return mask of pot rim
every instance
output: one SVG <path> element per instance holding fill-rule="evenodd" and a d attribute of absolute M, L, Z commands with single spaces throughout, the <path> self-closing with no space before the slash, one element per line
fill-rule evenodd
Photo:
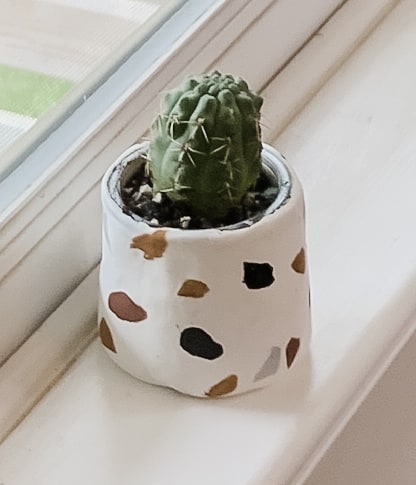
<path fill-rule="evenodd" d="M 136 160 L 142 155 L 146 155 L 148 150 L 149 142 L 145 141 L 133 145 L 123 152 L 117 159 L 108 169 L 105 174 L 102 181 L 102 197 L 103 205 L 110 205 L 110 210 L 120 212 L 134 221 L 143 223 L 152 228 L 160 228 L 185 232 L 214 230 L 225 231 L 240 229 L 249 227 L 264 218 L 264 216 L 271 215 L 288 202 L 290 198 L 293 185 L 293 181 L 291 173 L 285 162 L 285 158 L 278 150 L 266 143 L 262 143 L 262 150 L 261 154 L 262 164 L 262 169 L 279 189 L 275 199 L 266 209 L 249 218 L 230 225 L 213 227 L 200 229 L 187 229 L 168 226 L 161 224 L 153 224 L 149 221 L 136 214 L 131 212 L 126 209 L 120 195 L 120 177 L 128 165 L 132 162 Z"/>

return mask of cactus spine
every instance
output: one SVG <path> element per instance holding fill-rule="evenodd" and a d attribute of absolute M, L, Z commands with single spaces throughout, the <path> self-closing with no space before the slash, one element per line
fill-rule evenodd
<path fill-rule="evenodd" d="M 164 192 L 172 200 L 186 201 L 196 214 L 214 221 L 226 215 L 230 208 L 238 205 L 250 186 L 254 184 L 261 170 L 261 155 L 260 110 L 263 101 L 261 97 L 251 92 L 246 82 L 240 78 L 215 72 L 211 74 L 188 78 L 182 85 L 166 94 L 164 100 L 164 109 L 152 125 L 149 152 L 149 161 L 155 192 Z"/>

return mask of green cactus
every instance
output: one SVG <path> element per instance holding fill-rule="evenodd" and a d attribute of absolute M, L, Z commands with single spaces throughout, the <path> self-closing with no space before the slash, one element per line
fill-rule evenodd
<path fill-rule="evenodd" d="M 251 185 L 255 183 L 261 171 L 261 154 L 260 111 L 263 101 L 261 97 L 251 92 L 246 82 L 240 78 L 215 72 L 211 74 L 188 78 L 182 85 L 166 94 L 164 100 L 165 108 L 152 125 L 149 153 L 149 163 L 155 192 L 163 192 L 172 200 L 186 201 L 196 214 L 214 221 L 226 215 L 230 208 L 237 206 Z"/>

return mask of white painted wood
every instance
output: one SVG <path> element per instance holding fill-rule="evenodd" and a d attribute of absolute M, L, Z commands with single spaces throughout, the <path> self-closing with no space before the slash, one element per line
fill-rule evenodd
<path fill-rule="evenodd" d="M 343 0 L 292 0 L 279 0 L 273 2 L 265 14 L 253 19 L 251 27 L 252 35 L 244 35 L 237 38 L 211 68 L 216 68 L 225 72 L 236 73 L 249 80 L 254 89 L 260 90 L 269 82 L 289 59 L 300 49 L 335 10 L 343 4 Z M 353 22 L 353 29 L 360 30 L 369 19 L 364 15 L 363 23 Z M 337 41 L 335 49 L 339 55 L 343 47 Z M 378 4 L 387 2 L 376 0 Z M 328 62 L 332 63 L 333 59 Z"/>
<path fill-rule="evenodd" d="M 69 149 L 62 151 L 60 141 L 39 148 L 40 152 L 0 187 L 3 196 L 21 191 L 21 197 L 0 216 L 0 302 L 10 315 L 3 329 L 3 338 L 0 342 L 0 363 L 4 360 L 59 304 L 85 276 L 100 258 L 99 230 L 100 220 L 96 217 L 99 200 L 97 184 L 106 167 L 117 157 L 122 150 L 146 132 L 158 104 L 157 94 L 169 83 L 182 78 L 185 72 L 198 72 L 207 69 L 208 65 L 232 71 L 239 66 L 240 59 L 245 58 L 244 71 L 256 89 L 268 83 L 268 76 L 272 75 L 324 18 L 329 11 L 327 2 L 308 3 L 311 13 L 306 24 L 296 24 L 295 28 L 288 22 L 295 11 L 293 2 L 276 2 L 264 17 L 260 15 L 272 1 L 252 2 L 244 1 L 245 8 L 240 8 L 242 0 L 227 3 L 227 8 L 208 22 L 198 24 L 197 29 L 186 38 L 184 53 L 179 47 L 176 55 L 162 59 L 148 79 L 141 78 L 124 92 L 117 105 L 100 117 L 87 109 L 67 126 L 68 133 L 75 132 L 81 123 L 89 122 L 83 142 L 77 139 Z M 367 1 L 359 3 L 354 1 L 354 9 L 343 13 L 348 4 L 340 11 L 330 33 L 322 38 L 323 42 L 314 43 L 307 55 L 319 69 L 320 75 L 314 77 L 312 83 L 299 84 L 299 79 L 309 79 L 299 63 L 293 62 L 287 67 L 297 66 L 287 77 L 284 70 L 279 76 L 284 76 L 284 88 L 280 83 L 278 92 L 292 93 L 284 99 L 291 100 L 287 105 L 273 102 L 266 90 L 265 139 L 271 141 L 275 124 L 293 116 L 293 106 L 297 107 L 313 93 L 331 71 L 331 63 L 339 63 L 363 37 L 391 4 L 392 0 Z M 33 167 L 41 167 L 48 158 L 56 161 L 32 184 L 26 179 Z M 266 41 L 275 36 L 275 25 L 282 25 L 281 34 L 285 40 L 275 46 Z M 267 47 L 268 58 L 259 70 L 255 51 Z M 107 91 L 100 91 L 97 103 L 100 107 L 113 90 L 110 85 Z M 35 293 L 27 298 L 27 289 L 42 287 L 42 300 Z M 53 254 L 52 264 L 46 266 L 40 254 Z M 72 235 L 56 242 L 56 233 Z M 328 62 L 320 54 L 322 49 L 331 54 Z M 247 58 L 247 46 L 253 45 L 253 54 Z M 297 89 L 291 91 L 286 88 L 295 84 L 290 79 L 296 79 Z M 26 181 L 28 185 L 22 191 L 19 183 Z M 24 273 L 25 285 L 17 283 Z M 18 304 L 23 297 L 26 301 L 25 308 Z M 345 33 L 338 42 L 339 29 Z M 344 27 L 345 15 L 348 21 L 348 29 Z M 226 59 L 220 56 L 226 50 Z M 28 165 L 32 168 L 25 173 Z"/>
<path fill-rule="evenodd" d="M 0 369 L 0 396 L 2 396 L 0 408 L 0 443 L 24 417 L 51 386 L 74 361 L 96 333 L 96 310 L 93 302 L 96 298 L 98 290 L 98 271 L 95 270 L 83 281 L 71 295 L 18 350 Z M 2 473 L 0 469 L 0 480 L 2 480 Z"/>
<path fill-rule="evenodd" d="M 144 135 L 158 108 L 160 92 L 187 73 L 204 71 L 210 66 L 231 70 L 235 69 L 234 59 L 244 58 L 244 72 L 252 81 L 253 89 L 260 89 L 281 64 L 289 57 L 340 2 L 316 0 L 308 3 L 308 22 L 291 25 L 289 21 L 296 10 L 293 2 L 235 0 L 228 2 L 219 2 L 208 18 L 199 18 L 191 30 L 178 39 L 170 51 L 154 62 L 153 67 L 138 77 L 136 64 L 128 65 L 88 100 L 73 117 L 30 157 L 1 186 L 0 208 L 10 198 L 6 209 L 0 215 L 0 303 L 9 316 L 3 328 L 3 338 L 0 342 L 0 363 L 62 302 L 98 261 L 100 256 L 98 207 L 99 201 L 97 185 L 107 166 L 128 146 Z M 286 40 L 272 47 L 266 40 L 274 35 L 276 21 L 282 27 L 280 35 Z M 259 71 L 256 51 L 266 45 L 270 56 Z M 28 288 L 42 288 L 42 299 L 35 293 L 27 294 Z M 53 259 L 47 264 L 39 255 L 53 254 Z M 113 96 L 114 104 L 102 113 L 102 108 Z M 56 233 L 71 235 L 56 243 Z M 247 45 L 253 44 L 251 56 L 246 55 Z M 122 86 L 121 94 L 114 98 L 115 88 Z M 31 180 L 32 172 L 39 171 L 36 181 Z M 25 277 L 24 285 L 18 284 L 23 273 Z M 342 57 L 345 49 L 343 44 L 338 54 Z M 171 27 L 168 33 L 177 35 L 177 31 Z M 23 298 L 26 302 L 24 309 L 19 303 Z M 149 55 L 156 55 L 155 45 Z M 143 62 L 144 57 L 136 56 L 136 60 Z M 223 52 L 227 52 L 227 58 L 222 60 Z"/>
<path fill-rule="evenodd" d="M 226 400 L 200 401 L 138 382 L 116 368 L 95 342 L 0 447 L 0 479 L 9 485 L 86 483 L 93 485 L 144 483 L 151 485 L 168 483 L 195 484 L 298 484 L 303 482 L 337 434 L 410 336 L 416 325 L 414 311 L 416 291 L 416 234 L 411 224 L 416 208 L 413 187 L 416 176 L 414 127 L 416 115 L 414 108 L 416 71 L 411 68 L 415 39 L 416 5 L 410 0 L 403 0 L 318 93 L 275 142 L 292 162 L 304 184 L 307 204 L 307 221 L 312 289 L 313 331 L 311 356 L 293 367 L 299 381 L 283 390 L 278 386 Z"/>
<path fill-rule="evenodd" d="M 98 261 L 101 235 L 100 228 L 99 188 L 97 184 L 83 197 L 95 175 L 93 174 L 105 166 L 106 157 L 102 157 L 86 166 L 81 173 L 76 186 L 69 185 L 66 189 L 60 192 L 55 204 L 40 213 L 38 218 L 26 228 L 21 238 L 16 238 L 9 247 L 10 252 L 0 253 L 1 266 L 4 268 L 13 263 L 13 255 L 24 254 L 26 242 L 31 244 L 30 237 L 36 242 L 45 228 L 53 227 L 42 240 L 42 244 L 36 244 L 26 258 L 3 280 L 0 295 L 0 304 L 4 314 L 11 316 L 2 323 L 2 339 L 0 343 L 0 360 L 4 360 L 47 316 L 54 309 L 50 302 L 63 300 L 81 280 L 84 270 L 94 268 Z M 325 41 L 308 50 L 308 55 L 317 63 L 324 60 L 318 54 L 329 45 L 335 44 L 333 35 L 345 31 L 344 22 L 348 20 L 348 27 L 351 31 L 353 27 L 350 17 L 345 17 L 343 8 L 330 23 L 332 34 L 325 36 Z M 79 201 L 58 224 L 52 226 L 53 221 L 57 218 L 63 204 L 69 206 L 78 197 Z M 23 407 L 21 402 L 14 403 L 10 400 L 10 406 L 20 410 L 30 408 L 32 401 L 27 399 Z M 281 114 L 274 105 L 275 113 L 271 112 L 266 105 L 265 109 L 270 119 L 277 119 Z M 348 44 L 340 44 L 339 58 L 349 51 Z M 361 24 L 362 30 L 353 30 L 357 37 L 365 36 L 366 28 Z M 234 21 L 227 30 L 227 35 L 231 35 L 230 30 L 237 29 L 238 22 Z M 269 95 L 273 82 L 265 93 L 266 99 L 271 101 L 275 98 Z M 85 323 L 81 319 L 72 321 L 73 326 L 81 326 Z M 117 144 L 111 148 L 112 156 L 117 157 Z M 20 294 L 25 294 L 25 305 L 19 304 Z M 93 297 L 90 303 L 93 312 L 96 304 Z M 47 366 L 48 354 L 45 353 L 43 365 Z M 297 95 L 304 96 L 304 92 L 299 89 Z M 43 279 L 40 287 L 37 283 L 39 277 Z M 373 14 L 380 15 L 379 9 L 375 9 Z M 68 179 L 74 174 L 66 172 Z M 86 152 L 85 159 L 91 156 Z M 294 72 L 295 79 L 299 72 Z M 36 373 L 32 379 L 37 380 Z M 280 74 L 285 75 L 285 70 Z"/>
<path fill-rule="evenodd" d="M 274 140 L 284 129 L 294 117 L 340 67 L 345 60 L 363 41 L 386 14 L 397 4 L 399 0 L 348 0 L 336 14 L 335 21 L 330 21 L 321 27 L 304 47 L 284 68 L 278 75 L 273 78 L 263 93 L 265 100 L 263 111 L 264 136 L 268 140 Z"/>
<path fill-rule="evenodd" d="M 0 306 L 3 317 L 1 322 L 0 363 L 5 361 L 34 330 L 39 327 L 58 306 L 58 302 L 63 301 L 81 283 L 86 267 L 91 271 L 98 263 L 100 257 L 96 249 L 101 247 L 101 209 L 99 197 L 99 188 L 98 184 L 82 198 L 63 219 L 61 224 L 55 225 L 45 236 L 41 244 L 36 244 L 27 258 L 0 281 Z M 81 319 L 76 319 L 71 325 L 82 327 L 85 322 Z M 43 214 L 39 220 L 47 224 L 47 214 Z M 49 357 L 45 353 L 46 365 Z M 18 248 L 18 239 L 15 246 L 17 252 Z M 65 198 L 65 191 L 60 195 Z"/>
<path fill-rule="evenodd" d="M 382 485 L 414 485 L 416 474 L 416 421 L 414 416 L 416 407 L 416 378 L 414 367 L 416 356 L 416 335 L 413 336 L 383 377 L 377 384 L 366 400 L 328 451 L 306 482 L 306 485 L 367 485 L 371 484 Z"/>
<path fill-rule="evenodd" d="M 144 133 L 153 115 L 150 107 L 136 119 L 136 106 L 151 97 L 153 105 L 159 103 L 149 91 L 144 88 L 134 97 L 130 97 L 117 116 L 106 123 L 92 119 L 91 140 L 73 157 L 56 149 L 56 157 L 63 165 L 44 173 L 44 180 L 38 179 L 39 185 L 31 195 L 24 192 L 18 205 L 10 208 L 10 218 L 1 224 L 0 251 L 0 305 L 9 317 L 3 324 L 3 334 L 0 343 L 0 363 L 13 352 L 69 294 L 100 259 L 100 220 L 98 180 L 110 162 L 116 158 L 124 147 L 134 141 L 139 133 Z M 328 76 L 332 63 L 338 64 L 365 35 L 392 4 L 392 0 L 353 1 L 338 12 L 336 18 L 324 27 L 323 35 L 314 38 L 306 48 L 307 53 L 300 52 L 301 61 L 294 60 L 277 76 L 283 82 L 273 81 L 264 93 L 266 101 L 263 118 L 265 140 L 271 140 L 276 128 L 287 122 L 302 102 L 308 99 Z M 185 69 L 189 72 L 203 70 L 204 62 L 212 56 L 208 51 L 219 52 L 227 45 L 232 45 L 233 57 L 227 50 L 227 60 L 219 59 L 217 67 L 232 70 L 232 59 L 241 58 L 242 53 L 232 41 L 241 34 L 241 20 L 236 16 L 220 34 L 210 31 L 204 35 L 213 35 L 212 40 Z M 253 4 L 244 14 L 244 20 L 250 28 L 242 38 L 263 39 L 265 34 L 273 26 L 273 22 L 259 18 L 251 25 L 255 12 Z M 264 75 L 274 72 L 282 61 L 281 52 L 289 56 L 291 51 L 277 49 L 266 64 L 268 70 Z M 251 65 L 255 85 L 259 87 L 266 82 L 256 71 L 255 66 Z M 285 12 L 274 7 L 266 13 L 274 19 L 281 19 Z M 319 74 L 311 78 L 308 73 L 310 63 L 316 66 Z M 120 123 L 125 125 L 124 130 L 116 135 Z M 32 288 L 42 288 L 41 297 Z M 51 155 L 45 146 L 44 157 Z M 16 190 L 10 179 L 10 191 Z M 297 43 L 301 42 L 302 36 L 297 36 Z M 184 76 L 181 70 L 176 79 Z M 18 304 L 24 298 L 26 305 Z M 298 89 L 293 90 L 294 80 Z M 41 161 L 33 160 L 36 165 Z M 97 127 L 102 122 L 105 126 Z"/>

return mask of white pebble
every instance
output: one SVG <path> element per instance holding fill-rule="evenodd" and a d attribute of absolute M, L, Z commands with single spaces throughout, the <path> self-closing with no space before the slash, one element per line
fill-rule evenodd
<path fill-rule="evenodd" d="M 158 203 L 160 204 L 162 200 L 162 194 L 159 192 L 155 194 L 153 198 L 153 202 Z"/>
<path fill-rule="evenodd" d="M 184 229 L 187 229 L 189 226 L 190 220 L 191 222 L 191 217 L 189 216 L 184 216 L 180 218 L 180 227 Z"/>
<path fill-rule="evenodd" d="M 147 193 L 151 193 L 152 191 L 151 187 L 147 184 L 143 184 L 145 185 L 141 185 L 139 191 L 140 194 Z"/>

